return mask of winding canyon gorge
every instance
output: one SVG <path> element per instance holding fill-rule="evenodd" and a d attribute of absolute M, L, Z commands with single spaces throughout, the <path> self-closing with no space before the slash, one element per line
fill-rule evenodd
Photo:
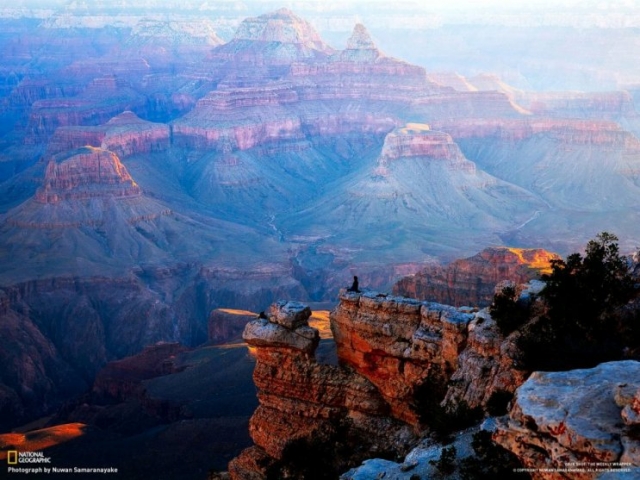
<path fill-rule="evenodd" d="M 536 409 L 532 384 L 581 383 L 573 377 L 517 369 L 514 338 L 500 332 L 487 310 L 500 282 L 509 281 L 524 298 L 560 258 L 579 250 L 600 231 L 615 232 L 623 254 L 631 256 L 640 246 L 640 65 L 640 7 L 613 2 L 608 11 L 589 4 L 575 11 L 557 5 L 553 19 L 533 7 L 489 10 L 370 2 L 216 2 L 100 2 L 32 0 L 0 7 L 0 459 L 12 448 L 42 450 L 34 437 L 55 438 L 45 447 L 60 465 L 120 466 L 124 478 L 217 478 L 249 479 L 272 478 L 376 478 L 349 470 L 376 456 L 392 478 L 407 478 L 428 464 L 401 460 L 424 439 L 423 391 L 432 381 L 446 386 L 441 401 L 483 408 L 496 393 L 517 393 L 509 416 L 496 420 L 494 439 L 530 467 L 588 460 L 631 462 L 637 475 L 640 446 L 635 435 L 616 432 L 619 414 L 597 432 L 570 424 L 581 445 L 551 432 L 559 426 L 551 413 Z M 638 422 L 637 362 L 600 365 L 580 392 L 606 378 L 615 392 L 600 390 L 597 396 L 624 409 L 623 422 L 631 430 Z M 531 418 L 537 418 L 536 440 L 527 443 L 519 433 L 531 428 Z M 547 404 L 565 401 L 549 386 Z M 357 274 L 361 291 L 345 291 Z M 310 477 L 314 465 L 328 476 Z"/>

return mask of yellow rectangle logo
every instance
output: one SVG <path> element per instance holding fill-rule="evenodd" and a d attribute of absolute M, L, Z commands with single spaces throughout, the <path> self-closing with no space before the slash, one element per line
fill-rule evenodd
<path fill-rule="evenodd" d="M 15 465 L 19 462 L 17 462 L 18 458 L 18 452 L 14 450 L 15 451 L 8 451 L 7 454 L 7 463 L 10 465 Z"/>

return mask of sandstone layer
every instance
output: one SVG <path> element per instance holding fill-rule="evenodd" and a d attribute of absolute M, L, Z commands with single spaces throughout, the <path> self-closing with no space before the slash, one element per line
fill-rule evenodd
<path fill-rule="evenodd" d="M 132 155 L 166 150 L 170 145 L 170 130 L 168 125 L 144 121 L 132 112 L 127 111 L 112 118 L 104 124 L 99 126 L 81 126 L 61 127 L 56 130 L 48 145 L 47 154 L 52 155 L 72 150 L 86 146 L 98 147 L 113 152 L 121 158 Z"/>
<path fill-rule="evenodd" d="M 337 346 L 339 359 L 372 382 L 389 405 L 391 415 L 411 425 L 419 426 L 420 416 L 413 401 L 417 389 L 431 376 L 436 379 L 448 378 L 457 367 L 458 358 L 467 341 L 467 326 L 474 316 L 445 305 L 415 301 L 398 297 L 389 297 L 385 295 L 344 293 L 338 306 L 332 314 L 332 329 Z"/>
<path fill-rule="evenodd" d="M 303 475 L 317 468 L 337 473 L 375 451 L 379 451 L 394 457 L 405 452 L 415 435 L 409 426 L 389 417 L 389 406 L 377 389 L 365 376 L 341 367 L 316 363 L 315 352 L 319 339 L 319 332 L 307 324 L 311 313 L 307 306 L 293 302 L 281 302 L 272 306 L 266 319 L 257 319 L 247 324 L 243 337 L 251 347 L 256 357 L 254 377 L 260 403 L 250 422 L 250 434 L 256 446 L 246 450 L 229 465 L 230 477 L 237 479 L 276 477 Z"/>

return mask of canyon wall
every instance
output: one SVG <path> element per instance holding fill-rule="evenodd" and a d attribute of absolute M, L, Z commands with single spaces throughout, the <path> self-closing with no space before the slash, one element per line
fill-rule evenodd
<path fill-rule="evenodd" d="M 420 272 L 402 279 L 393 286 L 394 294 L 422 300 L 434 301 L 450 305 L 460 306 L 464 305 L 486 307 L 492 302 L 496 284 L 504 280 L 510 280 L 520 285 L 539 277 L 542 273 L 550 273 L 550 261 L 561 257 L 541 249 L 521 249 L 502 247 L 491 247 L 469 258 L 456 260 L 447 265 L 436 265 L 423 268 Z"/>

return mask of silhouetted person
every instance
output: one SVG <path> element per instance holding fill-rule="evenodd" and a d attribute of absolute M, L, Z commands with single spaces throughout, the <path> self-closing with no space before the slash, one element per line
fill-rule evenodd
<path fill-rule="evenodd" d="M 263 319 L 268 319 L 268 318 L 265 313 L 264 311 L 261 311 L 258 316 L 258 318 Z"/>
<path fill-rule="evenodd" d="M 347 291 L 351 292 L 360 293 L 359 286 L 358 277 L 354 275 L 353 282 L 350 288 L 347 289 Z"/>

